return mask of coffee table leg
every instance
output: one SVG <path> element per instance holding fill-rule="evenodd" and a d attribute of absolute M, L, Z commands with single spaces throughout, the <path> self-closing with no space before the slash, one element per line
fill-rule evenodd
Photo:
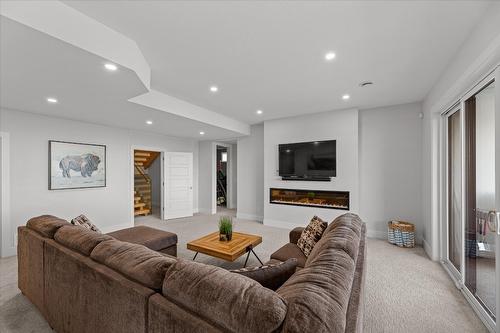
<path fill-rule="evenodd" d="M 192 260 L 194 261 L 196 258 L 198 254 L 198 252 L 196 252 Z"/>
<path fill-rule="evenodd" d="M 252 248 L 251 251 L 260 263 L 262 265 L 263 265 L 262 261 L 260 259 L 257 255 L 253 250 Z"/>
<path fill-rule="evenodd" d="M 255 254 L 254 255 L 257 259 L 261 265 L 263 265 L 262 261 L 260 259 L 257 255 L 253 250 L 253 246 L 251 245 L 247 247 L 246 252 L 247 250 L 247 255 L 243 268 L 245 268 L 247 264 L 250 254 L 251 253 Z"/>

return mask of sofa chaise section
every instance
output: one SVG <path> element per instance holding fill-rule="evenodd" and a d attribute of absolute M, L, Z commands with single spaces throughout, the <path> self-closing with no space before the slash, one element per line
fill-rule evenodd
<path fill-rule="evenodd" d="M 136 226 L 134 227 L 128 228 L 112 232 L 107 234 L 118 240 L 131 243 L 143 245 L 152 250 L 173 256 L 177 256 L 177 243 L 178 241 L 177 234 L 144 226 Z"/>

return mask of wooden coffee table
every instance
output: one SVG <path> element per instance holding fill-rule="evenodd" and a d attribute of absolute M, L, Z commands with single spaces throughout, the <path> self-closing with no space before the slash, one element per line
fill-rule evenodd
<path fill-rule="evenodd" d="M 219 232 L 213 232 L 201 238 L 192 241 L 187 244 L 188 249 L 196 252 L 193 259 L 194 261 L 200 252 L 214 257 L 233 262 L 247 252 L 247 255 L 244 266 L 245 268 L 248 261 L 250 253 L 253 253 L 262 266 L 262 262 L 253 250 L 253 248 L 262 242 L 262 237 L 255 235 L 236 232 L 233 232 L 231 241 L 219 241 Z"/>

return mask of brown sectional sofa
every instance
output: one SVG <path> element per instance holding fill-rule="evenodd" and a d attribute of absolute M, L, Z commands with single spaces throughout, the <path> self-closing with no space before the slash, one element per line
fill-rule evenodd
<path fill-rule="evenodd" d="M 42 217 L 19 228 L 19 288 L 38 307 L 49 323 L 58 332 L 326 332 L 362 332 L 364 274 L 366 262 L 365 227 L 357 215 L 346 214 L 332 222 L 301 268 L 275 292 L 246 277 L 212 266 L 172 257 L 149 249 L 143 245 L 120 241 L 109 235 L 99 235 L 79 227 L 69 226 L 67 222 L 53 217 Z M 291 235 L 291 244 L 295 246 L 297 229 Z"/>

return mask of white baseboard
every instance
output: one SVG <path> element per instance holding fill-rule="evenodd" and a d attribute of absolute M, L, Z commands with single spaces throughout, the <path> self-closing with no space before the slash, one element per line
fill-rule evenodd
<path fill-rule="evenodd" d="M 252 214 L 240 213 L 238 211 L 236 217 L 239 219 L 243 219 L 256 221 L 261 222 L 263 221 L 263 216 L 260 216 Z"/>
<path fill-rule="evenodd" d="M 438 261 L 440 259 L 438 258 L 434 258 L 433 255 L 432 248 L 425 239 L 422 239 L 422 242 L 424 250 L 429 258 L 434 261 Z"/>
<path fill-rule="evenodd" d="M 281 228 L 290 230 L 296 227 L 303 227 L 306 225 L 302 223 L 292 223 L 285 221 L 275 220 L 263 218 L 263 224 L 267 226 L 269 226 Z"/>

